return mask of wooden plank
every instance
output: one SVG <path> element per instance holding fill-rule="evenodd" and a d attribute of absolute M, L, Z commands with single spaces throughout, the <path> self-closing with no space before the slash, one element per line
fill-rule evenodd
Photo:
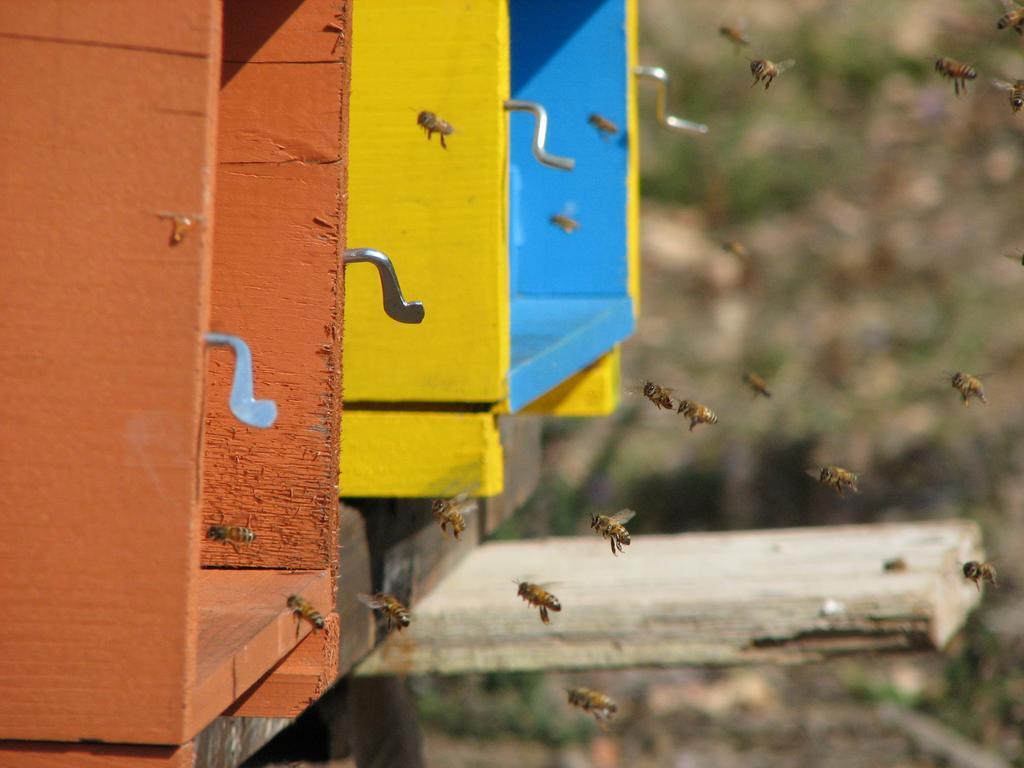
<path fill-rule="evenodd" d="M 190 768 L 238 768 L 291 723 L 291 719 L 276 717 L 272 718 L 238 717 L 220 717 L 207 726 L 191 743 L 195 758 L 195 764 Z"/>
<path fill-rule="evenodd" d="M 189 743 L 181 747 L 87 744 L 77 744 L 31 741 L 0 741 L 0 763 L 6 768 L 201 768 L 195 764 L 193 745 Z"/>
<path fill-rule="evenodd" d="M 350 35 L 330 35 L 323 32 L 325 24 L 348 26 L 349 2 L 307 0 L 302 3 L 228 3 L 225 8 L 225 58 L 249 55 L 254 61 L 224 65 L 218 134 L 217 218 L 213 262 L 211 327 L 243 336 L 253 350 L 257 396 L 278 401 L 278 421 L 271 430 L 248 429 L 226 411 L 232 369 L 230 352 L 211 352 L 210 389 L 206 424 L 203 524 L 250 525 L 257 534 L 256 542 L 237 551 L 221 542 L 204 541 L 202 564 L 314 569 L 335 567 L 337 556 L 337 475 L 340 415 L 340 379 L 342 276 L 338 253 L 344 243 L 345 135 L 347 120 L 347 60 Z M 296 56 L 299 63 L 267 57 Z"/>
<path fill-rule="evenodd" d="M 0 597 L 9 615 L 0 634 L 0 738 L 182 743 L 189 698 L 189 673 L 195 658 L 195 594 L 198 446 L 204 388 L 203 334 L 208 306 L 209 234 L 201 224 L 174 247 L 162 211 L 181 211 L 209 222 L 214 158 L 214 120 L 220 38 L 218 4 L 210 0 L 184 0 L 138 13 L 134 5 L 108 0 L 72 9 L 62 2 L 5 4 L 0 17 L 0 101 L 4 106 L 4 140 L 0 146 L 0 223 L 5 235 L 0 270 L 0 484 L 3 488 Z"/>
<path fill-rule="evenodd" d="M 422 325 L 403 325 L 389 320 L 381 311 L 379 280 L 373 270 L 363 265 L 348 270 L 349 292 L 344 333 L 346 338 L 345 384 L 347 400 L 396 401 L 493 402 L 503 399 L 509 360 L 509 286 L 507 240 L 507 116 L 503 109 L 509 87 L 507 3 L 503 0 L 469 3 L 460 0 L 407 0 L 403 2 L 364 2 L 359 5 L 354 36 L 349 238 L 352 247 L 374 247 L 390 255 L 407 298 L 424 301 L 426 316 Z M 443 150 L 436 135 L 430 141 L 416 122 L 419 110 L 431 110 L 455 127 Z"/>
<path fill-rule="evenodd" d="M 357 668 L 357 674 L 457 672 L 810 661 L 847 653 L 942 647 L 980 598 L 973 585 L 963 579 L 958 562 L 982 557 L 979 532 L 974 522 L 953 521 L 637 537 L 623 555 L 613 558 L 606 540 L 596 537 L 489 543 L 476 548 L 415 608 L 411 627 L 393 635 Z M 559 582 L 553 589 L 564 609 L 546 625 L 516 595 L 515 578 Z M 883 561 L 901 556 L 909 566 L 904 572 L 884 572 Z"/>
<path fill-rule="evenodd" d="M 189 738 L 226 709 L 291 651 L 313 628 L 308 621 L 298 621 L 286 602 L 291 594 L 300 594 L 327 618 L 333 602 L 332 591 L 333 581 L 329 571 L 293 572 L 265 570 L 224 570 L 206 569 L 201 572 L 199 583 L 199 616 L 197 682 Z"/>

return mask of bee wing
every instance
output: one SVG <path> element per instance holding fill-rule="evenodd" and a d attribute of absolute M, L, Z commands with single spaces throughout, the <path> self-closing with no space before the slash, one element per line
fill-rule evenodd
<path fill-rule="evenodd" d="M 821 475 L 821 469 L 807 468 L 804 473 L 815 479 L 819 479 Z"/>
<path fill-rule="evenodd" d="M 1015 87 L 1014 84 L 997 78 L 992 78 L 991 81 L 992 85 L 997 88 L 1004 91 L 1013 91 Z"/>
<path fill-rule="evenodd" d="M 1007 12 L 1012 11 L 1016 9 L 1015 4 L 1010 0 L 1000 0 L 1002 6 Z"/>
<path fill-rule="evenodd" d="M 373 609 L 379 609 L 384 607 L 384 603 L 373 596 L 365 593 L 357 593 L 356 596 L 359 601 L 365 605 Z"/>
<path fill-rule="evenodd" d="M 610 516 L 609 519 L 612 523 L 625 524 L 635 517 L 636 513 L 633 509 L 623 509 Z"/>
<path fill-rule="evenodd" d="M 791 69 L 796 63 L 794 59 L 787 59 L 787 60 L 780 62 L 775 66 L 777 66 L 777 70 L 780 74 L 785 71 Z"/>

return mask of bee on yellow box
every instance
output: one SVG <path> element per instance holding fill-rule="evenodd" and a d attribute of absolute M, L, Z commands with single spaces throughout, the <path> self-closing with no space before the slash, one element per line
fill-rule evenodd
<path fill-rule="evenodd" d="M 439 133 L 441 148 L 447 148 L 445 137 L 451 135 L 455 132 L 452 125 L 432 112 L 426 110 L 419 112 L 416 123 L 424 129 L 429 140 L 434 132 Z"/>

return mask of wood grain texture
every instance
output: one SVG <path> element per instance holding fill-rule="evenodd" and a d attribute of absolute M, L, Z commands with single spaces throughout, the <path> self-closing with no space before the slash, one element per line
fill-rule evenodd
<path fill-rule="evenodd" d="M 191 744 L 195 757 L 193 768 L 237 768 L 257 752 L 290 724 L 290 719 L 277 717 L 250 718 L 246 717 L 220 717 L 215 720 L 193 739 Z"/>
<path fill-rule="evenodd" d="M 963 579 L 958 562 L 982 558 L 978 528 L 973 522 L 956 521 L 664 536 L 637 536 L 625 553 L 614 559 L 605 540 L 594 537 L 489 543 L 476 548 L 414 610 L 410 628 L 392 636 L 356 669 L 357 674 L 406 673 L 459 673 L 489 671 L 810 661 L 838 654 L 942 647 L 980 598 L 973 585 Z M 551 589 L 563 606 L 547 626 L 516 594 L 513 578 L 557 582 Z M 902 556 L 910 567 L 903 573 L 884 573 L 884 560 Z"/>
<path fill-rule="evenodd" d="M 225 60 L 247 54 L 250 59 L 224 65 L 218 137 L 217 214 L 212 281 L 211 328 L 243 337 L 253 350 L 257 397 L 277 400 L 279 417 L 272 430 L 251 430 L 233 419 L 227 408 L 233 362 L 229 351 L 212 350 L 206 427 L 203 523 L 247 525 L 256 531 L 256 542 L 237 551 L 221 542 L 204 541 L 202 564 L 314 569 L 335 567 L 337 556 L 337 476 L 341 399 L 340 380 L 342 277 L 338 251 L 344 245 L 348 55 L 351 34 L 325 34 L 324 26 L 337 23 L 348 31 L 350 4 L 329 0 L 273 4 L 228 3 L 225 7 Z"/>
<path fill-rule="evenodd" d="M 220 38 L 218 5 L 211 0 L 184 0 L 139 13 L 125 2 L 5 4 L 0 14 L 0 99 L 4 106 L 4 140 L 0 146 L 0 225 L 5 234 L 0 279 L 0 480 L 3 487 L 0 598 L 9 614 L 0 632 L 0 738 L 182 743 L 195 645 L 194 573 L 197 569 L 198 475 L 210 242 L 203 224 L 172 248 L 163 211 L 185 211 L 208 222 L 211 212 L 215 106 Z M 95 44 L 69 43 L 71 34 Z"/>
<path fill-rule="evenodd" d="M 206 768 L 195 765 L 193 745 L 189 743 L 179 747 L 86 744 L 68 744 L 28 741 L 0 741 L 0 764 L 7 768 Z"/>

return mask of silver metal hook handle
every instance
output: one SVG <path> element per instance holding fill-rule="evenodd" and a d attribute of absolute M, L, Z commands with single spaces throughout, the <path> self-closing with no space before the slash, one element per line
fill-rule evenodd
<path fill-rule="evenodd" d="M 423 321 L 425 314 L 425 309 L 421 301 L 407 302 L 403 296 L 393 264 L 387 255 L 377 250 L 368 248 L 358 248 L 345 251 L 344 264 L 364 262 L 372 263 L 377 269 L 381 283 L 384 309 L 387 315 L 398 322 L 410 324 L 417 324 Z"/>
<path fill-rule="evenodd" d="M 209 345 L 230 346 L 235 354 L 235 365 L 229 403 L 232 413 L 244 424 L 259 428 L 269 428 L 276 422 L 277 406 L 273 400 L 258 400 L 254 399 L 252 355 L 248 346 L 241 338 L 233 335 L 216 333 L 205 333 L 205 342 Z"/>
<path fill-rule="evenodd" d="M 637 77 L 654 81 L 658 88 L 657 92 L 656 111 L 658 121 L 667 128 L 675 130 L 694 132 L 704 134 L 709 130 L 707 125 L 698 123 L 668 115 L 666 109 L 668 84 L 669 78 L 664 69 L 660 67 L 652 67 L 636 66 L 633 71 Z"/>
<path fill-rule="evenodd" d="M 527 111 L 533 113 L 536 119 L 532 147 L 533 154 L 540 163 L 547 166 L 564 170 L 572 170 L 575 165 L 575 159 L 557 156 L 548 153 L 545 148 L 548 117 L 545 108 L 536 102 L 517 100 L 507 100 L 504 104 L 506 111 Z"/>

